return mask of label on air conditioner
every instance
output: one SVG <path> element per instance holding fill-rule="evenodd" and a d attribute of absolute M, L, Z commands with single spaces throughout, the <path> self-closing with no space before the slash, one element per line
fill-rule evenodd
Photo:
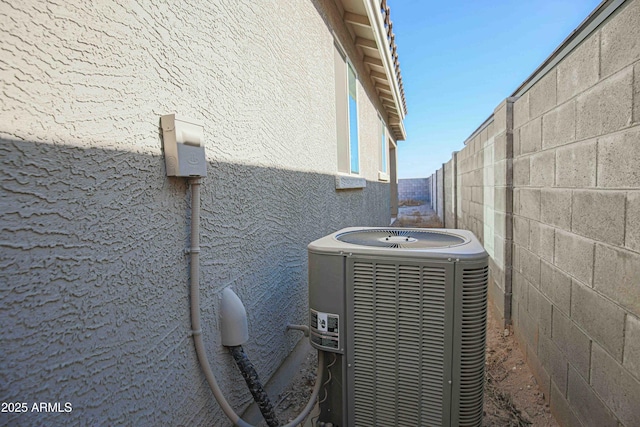
<path fill-rule="evenodd" d="M 319 312 L 312 309 L 310 312 L 310 327 L 311 331 L 310 336 L 311 342 L 317 346 L 332 350 L 339 350 L 339 316 L 336 314 Z"/>

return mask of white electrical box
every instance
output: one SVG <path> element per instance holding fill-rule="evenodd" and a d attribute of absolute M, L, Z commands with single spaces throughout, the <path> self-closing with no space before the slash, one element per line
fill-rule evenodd
<path fill-rule="evenodd" d="M 163 141 L 166 169 L 167 176 L 188 177 L 203 177 L 207 175 L 207 166 L 205 154 L 203 133 L 203 124 L 199 121 L 178 116 L 174 114 L 170 114 L 161 116 L 161 124 L 163 135 Z"/>

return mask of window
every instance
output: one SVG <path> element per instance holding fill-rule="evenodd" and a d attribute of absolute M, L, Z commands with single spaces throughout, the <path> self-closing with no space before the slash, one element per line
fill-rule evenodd
<path fill-rule="evenodd" d="M 359 152 L 358 129 L 357 98 L 356 93 L 357 91 L 356 76 L 355 72 L 350 64 L 348 64 L 348 110 L 349 122 L 350 172 L 354 174 L 359 174 Z"/>
<path fill-rule="evenodd" d="M 336 42 L 335 47 L 335 69 L 336 101 L 336 124 L 337 128 L 338 172 L 357 175 L 360 174 L 359 151 L 358 113 L 357 96 L 357 76 L 354 67 L 348 61 L 341 47 Z"/>
<path fill-rule="evenodd" d="M 381 155 L 380 160 L 381 158 L 380 170 L 383 174 L 387 174 L 387 147 L 386 126 L 384 122 L 380 117 L 381 137 Z"/>

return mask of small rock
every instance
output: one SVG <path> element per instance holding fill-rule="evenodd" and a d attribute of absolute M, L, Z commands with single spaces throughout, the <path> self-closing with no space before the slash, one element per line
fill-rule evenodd
<path fill-rule="evenodd" d="M 503 335 L 504 337 L 508 337 L 510 333 L 509 330 L 510 329 L 504 329 Z"/>

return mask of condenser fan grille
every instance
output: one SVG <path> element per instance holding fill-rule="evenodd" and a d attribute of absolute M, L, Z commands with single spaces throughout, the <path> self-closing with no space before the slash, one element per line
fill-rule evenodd
<path fill-rule="evenodd" d="M 416 249 L 445 248 L 460 245 L 466 243 L 465 239 L 459 236 L 449 233 L 423 230 L 392 229 L 355 230 L 336 235 L 338 241 L 352 244 L 366 246 L 390 248 Z"/>

